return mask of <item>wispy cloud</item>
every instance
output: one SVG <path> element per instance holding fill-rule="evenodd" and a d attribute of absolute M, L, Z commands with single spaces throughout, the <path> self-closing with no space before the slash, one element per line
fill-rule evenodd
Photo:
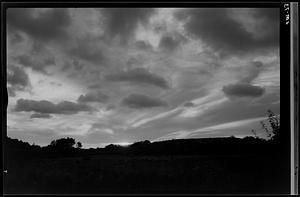
<path fill-rule="evenodd" d="M 235 129 L 242 126 L 257 122 L 261 121 L 266 119 L 266 117 L 258 117 L 260 118 L 255 118 L 243 120 L 236 121 L 225 123 L 207 127 L 201 128 L 196 130 L 184 131 L 179 131 L 173 132 L 158 138 L 152 141 L 158 141 L 163 140 L 174 139 L 191 137 L 193 135 L 201 133 L 210 133 L 218 131 L 226 130 L 231 129 Z"/>

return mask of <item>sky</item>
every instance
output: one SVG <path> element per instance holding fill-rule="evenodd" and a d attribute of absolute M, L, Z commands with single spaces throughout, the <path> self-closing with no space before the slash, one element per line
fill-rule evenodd
<path fill-rule="evenodd" d="M 113 143 L 125 144 L 145 140 L 155 141 L 186 138 L 199 138 L 233 136 L 240 137 L 252 135 L 251 129 L 255 129 L 260 137 L 266 136 L 259 121 L 266 121 L 267 109 L 280 115 L 280 68 L 279 45 L 279 8 L 273 8 L 8 8 L 7 13 L 7 86 L 9 97 L 7 112 L 7 133 L 10 137 L 44 146 L 49 144 L 52 140 L 64 137 L 72 137 L 82 143 L 84 148 L 101 147 Z"/>

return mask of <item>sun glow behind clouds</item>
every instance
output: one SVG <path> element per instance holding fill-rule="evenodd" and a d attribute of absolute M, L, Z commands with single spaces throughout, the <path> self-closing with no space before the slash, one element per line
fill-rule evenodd
<path fill-rule="evenodd" d="M 113 143 L 121 146 L 128 146 L 132 144 L 133 143 L 127 142 L 123 141 L 125 142 L 121 142 Z"/>

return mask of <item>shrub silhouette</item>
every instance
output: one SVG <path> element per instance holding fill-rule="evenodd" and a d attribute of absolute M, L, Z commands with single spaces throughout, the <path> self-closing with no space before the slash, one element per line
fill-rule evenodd
<path fill-rule="evenodd" d="M 75 139 L 71 138 L 67 137 L 69 138 L 63 138 L 51 141 L 50 146 L 51 147 L 55 149 L 63 150 L 67 150 L 73 148 L 75 144 Z"/>
<path fill-rule="evenodd" d="M 82 143 L 81 142 L 77 142 L 76 144 L 76 148 L 82 148 Z"/>
<path fill-rule="evenodd" d="M 146 146 L 152 143 L 148 140 L 146 140 L 144 141 L 136 142 L 131 145 L 131 147 L 141 147 Z"/>
<path fill-rule="evenodd" d="M 261 123 L 262 127 L 266 133 L 268 138 L 274 141 L 278 142 L 280 139 L 281 138 L 280 133 L 280 116 L 275 114 L 275 113 L 270 110 L 267 111 L 268 115 L 268 123 L 270 124 L 270 128 L 269 129 L 263 121 L 261 121 Z"/>
<path fill-rule="evenodd" d="M 105 147 L 105 151 L 107 151 L 107 153 L 118 153 L 120 151 L 121 147 L 122 146 L 114 144 L 110 144 L 106 146 Z"/>
<path fill-rule="evenodd" d="M 273 140 L 277 140 L 280 139 L 280 116 L 276 115 L 270 110 L 268 110 L 268 120 L 271 126 L 273 135 L 272 138 Z"/>

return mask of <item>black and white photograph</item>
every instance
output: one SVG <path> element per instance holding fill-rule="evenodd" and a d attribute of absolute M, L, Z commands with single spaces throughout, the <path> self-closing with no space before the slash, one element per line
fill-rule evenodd
<path fill-rule="evenodd" d="M 204 6 L 206 4 L 166 6 L 142 4 L 138 6 L 124 6 L 100 4 L 92 6 L 49 4 L 27 5 L 21 6 L 10 4 L 3 10 L 5 17 L 3 27 L 4 55 L 1 75 L 7 96 L 7 106 L 3 103 L 6 114 L 2 133 L 3 155 L 3 194 L 37 194 L 44 195 L 77 194 L 81 195 L 126 194 L 291 194 L 291 131 L 290 120 L 285 120 L 290 113 L 290 106 L 280 101 L 283 96 L 289 100 L 289 79 L 282 82 L 284 73 L 289 76 L 290 63 L 280 56 L 288 50 L 282 42 L 290 45 L 289 35 L 282 39 L 284 25 L 290 21 L 281 14 L 290 4 L 250 6 Z"/>

